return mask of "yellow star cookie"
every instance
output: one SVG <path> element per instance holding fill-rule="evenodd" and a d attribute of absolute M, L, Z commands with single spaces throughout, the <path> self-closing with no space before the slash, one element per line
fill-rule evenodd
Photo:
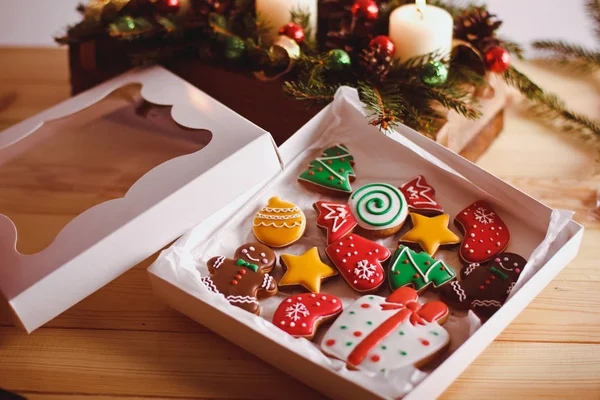
<path fill-rule="evenodd" d="M 300 285 L 312 292 L 319 293 L 322 280 L 337 275 L 337 271 L 333 268 L 321 261 L 318 250 L 315 246 L 300 256 L 286 254 L 281 254 L 281 264 L 286 268 L 286 272 L 280 281 L 278 286 L 291 286 Z"/>
<path fill-rule="evenodd" d="M 425 252 L 432 256 L 436 253 L 440 245 L 448 245 L 457 244 L 461 241 L 458 236 L 448 229 L 449 218 L 449 214 L 443 214 L 433 217 L 429 217 L 414 213 L 410 214 L 413 226 L 412 229 L 400 238 L 400 242 L 409 243 L 415 243 L 420 245 Z"/>

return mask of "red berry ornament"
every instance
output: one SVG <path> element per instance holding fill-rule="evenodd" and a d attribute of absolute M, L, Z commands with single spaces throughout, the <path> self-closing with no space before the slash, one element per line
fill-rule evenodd
<path fill-rule="evenodd" d="M 279 33 L 280 35 L 284 35 L 294 39 L 297 43 L 301 43 L 305 37 L 305 33 L 302 27 L 295 23 L 291 22 L 280 28 Z"/>
<path fill-rule="evenodd" d="M 501 47 L 494 47 L 489 50 L 485 53 L 485 58 L 487 69 L 495 73 L 502 73 L 508 70 L 510 66 L 511 58 L 510 53 L 505 49 Z"/>
<path fill-rule="evenodd" d="M 159 0 L 154 3 L 156 7 L 156 11 L 161 14 L 169 14 L 178 12 L 180 8 L 181 4 L 180 5 L 180 0 Z"/>
<path fill-rule="evenodd" d="M 354 17 L 360 17 L 364 18 L 368 20 L 376 20 L 378 17 L 379 9 L 377 3 L 373 0 L 356 0 L 351 9 L 352 13 Z"/>
<path fill-rule="evenodd" d="M 372 49 L 380 49 L 380 51 L 384 51 L 387 56 L 393 56 L 395 52 L 395 45 L 388 36 L 383 35 L 379 35 L 372 39 L 369 43 L 369 47 Z"/>

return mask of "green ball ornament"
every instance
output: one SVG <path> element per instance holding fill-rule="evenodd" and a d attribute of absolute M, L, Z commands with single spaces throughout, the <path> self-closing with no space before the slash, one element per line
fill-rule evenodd
<path fill-rule="evenodd" d="M 438 86 L 442 85 L 447 81 L 448 75 L 448 68 L 443 62 L 437 61 L 433 61 L 424 65 L 420 78 L 421 78 L 422 82 L 429 86 Z"/>
<path fill-rule="evenodd" d="M 231 60 L 235 60 L 239 59 L 243 55 L 246 50 L 246 45 L 244 41 L 240 37 L 236 36 L 232 36 L 227 38 L 225 42 L 225 47 L 224 54 L 227 59 Z"/>
<path fill-rule="evenodd" d="M 339 49 L 333 49 L 328 52 L 328 59 L 331 70 L 336 71 L 340 71 L 350 66 L 351 62 L 350 57 L 346 51 Z"/>

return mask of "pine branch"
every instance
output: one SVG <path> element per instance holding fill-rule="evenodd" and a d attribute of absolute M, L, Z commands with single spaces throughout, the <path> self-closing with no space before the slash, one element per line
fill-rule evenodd
<path fill-rule="evenodd" d="M 503 74 L 503 78 L 509 85 L 518 89 L 524 96 L 528 100 L 532 103 L 532 109 L 538 117 L 542 118 L 546 121 L 550 120 L 558 127 L 565 131 L 579 134 L 585 140 L 594 140 L 596 145 L 600 145 L 600 123 L 589 118 L 581 114 L 567 109 L 565 104 L 557 96 L 547 93 L 512 66 L 508 71 Z"/>
<path fill-rule="evenodd" d="M 468 92 L 462 93 L 453 93 L 453 92 L 443 88 L 431 88 L 427 92 L 428 97 L 432 100 L 436 101 L 441 104 L 444 108 L 453 110 L 460 115 L 470 120 L 474 120 L 480 118 L 482 114 L 479 110 L 465 100 L 468 96 Z"/>
<path fill-rule="evenodd" d="M 306 100 L 317 103 L 328 102 L 333 100 L 335 93 L 339 86 L 328 86 L 320 85 L 310 86 L 300 82 L 294 82 L 286 81 L 284 84 L 284 91 L 298 100 Z"/>
<path fill-rule="evenodd" d="M 391 92 L 387 91 L 383 91 L 364 82 L 358 82 L 358 88 L 359 96 L 369 112 L 369 124 L 379 127 L 382 130 L 386 131 L 400 122 L 399 115 L 408 111 L 404 109 L 396 91 Z"/>
<path fill-rule="evenodd" d="M 551 54 L 558 61 L 578 61 L 592 69 L 600 67 L 600 52 L 590 51 L 580 46 L 571 44 L 561 41 L 535 41 L 532 45 L 534 48 Z"/>
<path fill-rule="evenodd" d="M 524 59 L 524 49 L 517 43 L 507 39 L 500 39 L 500 45 L 510 52 L 511 54 L 515 56 L 519 59 Z"/>
<path fill-rule="evenodd" d="M 595 34 L 598 40 L 600 40 L 600 0 L 588 0 L 586 3 L 586 8 L 592 18 L 595 25 Z"/>

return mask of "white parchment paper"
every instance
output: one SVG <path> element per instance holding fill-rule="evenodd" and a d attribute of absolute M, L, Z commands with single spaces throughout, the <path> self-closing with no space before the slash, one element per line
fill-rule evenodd
<path fill-rule="evenodd" d="M 303 237 L 296 243 L 284 249 L 275 250 L 277 254 L 301 254 L 313 246 L 318 247 L 322 260 L 331 264 L 325 254 L 326 236 L 316 225 L 317 214 L 312 205 L 319 200 L 342 201 L 346 199 L 324 196 L 306 189 L 297 182 L 297 177 L 323 149 L 336 143 L 344 143 L 354 157 L 357 179 L 352 185 L 354 189 L 368 183 L 383 182 L 398 186 L 421 173 L 436 190 L 436 199 L 451 217 L 476 200 L 483 199 L 489 201 L 511 230 L 511 241 L 506 251 L 517 253 L 530 260 L 524 269 L 521 279 L 514 290 L 518 290 L 543 264 L 548 249 L 571 216 L 568 212 L 555 211 L 547 223 L 547 230 L 537 230 L 530 223 L 515 215 L 519 205 L 491 197 L 446 165 L 402 136 L 390 137 L 365 124 L 364 116 L 354 108 L 340 105 L 332 108 L 336 115 L 331 124 L 325 127 L 316 142 L 287 164 L 285 170 L 235 213 L 234 217 L 221 226 L 208 240 L 199 240 L 193 233 L 184 237 L 160 256 L 156 263 L 162 268 L 169 270 L 181 288 L 201 299 L 212 304 L 233 317 L 315 363 L 322 365 L 384 397 L 398 398 L 407 393 L 480 327 L 480 321 L 473 313 L 451 310 L 451 314 L 444 326 L 450 333 L 451 342 L 449 350 L 425 368 L 420 370 L 410 367 L 381 374 L 373 374 L 347 369 L 344 362 L 325 356 L 319 349 L 320 340 L 327 327 L 323 327 L 312 342 L 305 339 L 295 339 L 270 323 L 275 310 L 284 298 L 299 291 L 285 290 L 273 297 L 261 301 L 261 315 L 256 316 L 230 305 L 222 296 L 208 292 L 199 278 L 208 274 L 205 263 L 210 257 L 221 255 L 231 258 L 238 247 L 247 242 L 256 240 L 252 233 L 252 221 L 255 214 L 273 195 L 294 203 L 303 210 L 307 218 L 307 228 Z M 346 307 L 361 296 L 350 288 L 342 277 L 338 277 L 322 283 L 321 292 L 336 295 Z M 458 276 L 462 266 L 455 248 L 438 250 L 436 258 L 445 260 Z M 394 252 L 399 238 L 410 228 L 407 223 L 397 235 L 377 241 Z M 357 98 L 344 99 L 345 93 L 338 93 L 337 104 L 355 103 Z M 422 302 L 439 299 L 433 291 L 429 290 L 421 297 Z M 283 272 L 279 264 L 271 274 L 277 281 L 281 278 Z M 386 296 L 390 291 L 386 284 L 377 295 Z M 460 230 L 449 227 L 462 238 Z"/>

